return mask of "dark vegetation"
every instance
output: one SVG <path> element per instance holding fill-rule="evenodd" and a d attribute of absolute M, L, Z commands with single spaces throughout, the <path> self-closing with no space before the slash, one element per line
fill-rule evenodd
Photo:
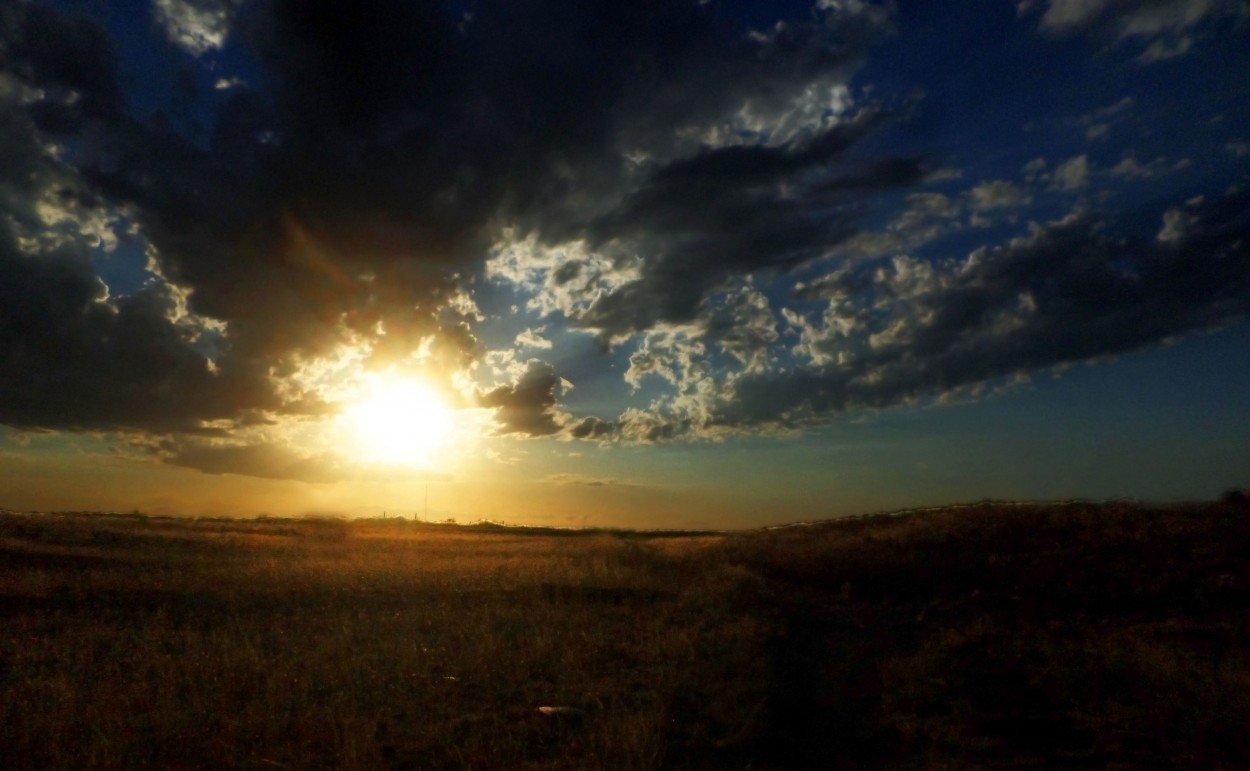
<path fill-rule="evenodd" d="M 1250 764 L 1250 510 L 1246 497 L 1226 496 L 1215 504 L 1149 508 L 1125 503 L 1022 506 L 988 504 L 734 534 L 590 533 L 419 525 L 400 521 L 209 521 L 97 515 L 0 515 L 0 760 L 9 769 L 215 768 L 578 769 L 1133 768 L 1236 769 Z"/>

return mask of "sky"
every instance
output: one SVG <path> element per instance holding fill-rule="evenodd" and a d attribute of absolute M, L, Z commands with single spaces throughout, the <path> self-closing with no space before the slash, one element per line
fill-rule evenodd
<path fill-rule="evenodd" d="M 1250 4 L 1241 0 L 896 0 L 642 0 L 625 4 L 558 0 L 57 0 L 16 0 L 0 9 L 0 507 L 18 510 L 110 510 L 203 516 L 395 515 L 564 526 L 736 528 L 980 499 L 1206 499 L 1250 480 Z"/>

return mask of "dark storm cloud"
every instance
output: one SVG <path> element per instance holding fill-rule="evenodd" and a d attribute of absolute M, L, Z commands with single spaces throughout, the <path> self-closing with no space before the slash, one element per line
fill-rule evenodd
<path fill-rule="evenodd" d="M 21 428 L 118 429 L 141 427 L 163 430 L 200 431 L 202 421 L 242 418 L 250 411 L 277 405 L 266 401 L 266 384 L 257 374 L 244 371 L 211 372 L 203 355 L 195 351 L 189 334 L 170 321 L 176 300 L 155 284 L 110 304 L 102 303 L 104 288 L 90 267 L 89 258 L 69 246 L 34 258 L 17 253 L 8 228 L 0 224 L 0 349 L 0 416 L 6 424 Z"/>
<path fill-rule="evenodd" d="M 270 444 L 232 445 L 217 445 L 198 443 L 171 443 L 156 452 L 168 464 L 195 469 L 210 474 L 234 474 L 273 479 L 285 479 L 309 482 L 329 482 L 344 478 L 344 468 L 327 458 L 319 456 L 311 457 L 282 446 Z"/>
<path fill-rule="evenodd" d="M 563 424 L 563 418 L 555 408 L 562 389 L 562 381 L 550 364 L 532 358 L 514 383 L 497 387 L 479 395 L 479 402 L 481 406 L 495 409 L 500 433 L 533 436 L 551 435 L 559 431 Z"/>
<path fill-rule="evenodd" d="M 584 418 L 573 425 L 568 430 L 569 436 L 576 439 L 583 439 L 596 440 L 609 438 L 617 433 L 618 427 L 616 423 L 600 419 L 592 416 Z"/>
<path fill-rule="evenodd" d="M 591 224 L 587 231 L 593 248 L 622 243 L 642 256 L 641 277 L 606 294 L 573 320 L 576 326 L 595 330 L 605 343 L 665 324 L 690 322 L 699 314 L 702 302 L 715 290 L 761 271 L 781 272 L 823 256 L 854 234 L 867 196 L 878 190 L 917 184 L 923 177 L 922 165 L 914 159 L 891 159 L 867 172 L 840 168 L 837 162 L 854 144 L 880 127 L 884 116 L 867 109 L 851 119 L 809 139 L 776 147 L 754 145 L 716 148 L 670 164 L 656 172 L 642 188 L 617 209 Z"/>
<path fill-rule="evenodd" d="M 104 116 L 116 112 L 120 96 L 111 42 L 101 26 L 85 18 L 63 15 L 53 10 L 26 4 L 14 4 L 0 10 L 0 71 L 8 71 L 25 81 L 54 89 L 59 97 L 72 90 L 77 94 L 75 112 L 83 115 Z M 57 100 L 48 100 L 39 113 L 51 120 Z"/>
<path fill-rule="evenodd" d="M 866 264 L 822 284 L 829 305 L 819 322 L 803 324 L 799 349 L 816 365 L 745 375 L 737 380 L 712 423 L 721 425 L 798 424 L 855 407 L 886 407 L 1008 377 L 1135 350 L 1182 334 L 1219 327 L 1250 314 L 1250 193 L 1242 191 L 1210 202 L 1194 202 L 1165 211 L 1156 238 L 1113 236 L 1099 220 L 1087 214 L 1037 228 L 1033 234 L 996 247 L 977 249 L 965 259 L 931 264 L 906 258 Z"/>
<path fill-rule="evenodd" d="M 132 295 L 110 299 L 92 264 L 93 244 L 109 234 L 101 219 L 96 197 L 74 173 L 44 155 L 33 123 L 19 111 L 0 109 L 0 421 L 20 428 L 202 430 L 201 422 L 222 419 L 250 420 L 256 411 L 276 407 L 263 372 L 228 362 L 214 372 L 197 346 L 209 331 L 185 319 L 176 290 L 165 283 L 151 282 Z"/>
<path fill-rule="evenodd" d="M 160 276 L 183 291 L 191 314 L 227 324 L 214 355 L 217 375 L 172 319 L 167 286 L 104 301 L 82 255 L 63 261 L 56 250 L 20 257 L 6 235 L 6 292 L 23 294 L 7 307 L 5 373 L 14 386 L 0 395 L 0 421 L 47 427 L 119 426 L 165 430 L 202 420 L 243 417 L 248 410 L 295 411 L 258 372 L 282 378 L 297 364 L 349 339 L 377 341 L 379 357 L 401 356 L 433 335 L 432 352 L 458 367 L 478 351 L 461 289 L 504 224 L 552 245 L 577 237 L 646 253 L 642 279 L 604 298 L 578 324 L 609 338 L 694 314 L 701 296 L 730 277 L 795 265 L 834 245 L 853 229 L 845 191 L 909 184 L 919 167 L 904 159 L 873 173 L 831 166 L 878 121 L 869 110 L 842 126 L 829 102 L 884 23 L 876 6 L 838 5 L 754 33 L 733 24 L 716 2 L 579 3 L 551 0 L 451 3 L 264 0 L 254 3 L 163 0 L 155 5 L 150 29 L 181 47 L 160 49 L 180 66 L 230 40 L 253 53 L 260 71 L 222 90 L 201 89 L 192 109 L 156 95 L 168 112 L 138 115 L 120 77 L 116 48 L 96 21 L 26 3 L 0 10 L 0 64 L 10 94 L 2 107 L 11 119 L 36 129 L 29 146 L 76 185 L 76 195 L 101 216 L 125 213 L 149 243 Z M 553 432 L 552 386 L 528 382 L 488 395 L 505 425 L 525 433 Z M 87 382 L 122 369 L 140 373 L 127 397 L 104 386 L 78 399 Z M 141 330 L 146 344 L 120 348 L 124 330 Z M 34 205 L 19 195 L 3 203 L 12 212 Z M 20 348 L 25 375 L 10 374 Z M 179 128 L 206 121 L 203 136 Z M 800 183 L 803 203 L 782 188 Z M 53 142 L 71 149 L 54 158 Z"/>

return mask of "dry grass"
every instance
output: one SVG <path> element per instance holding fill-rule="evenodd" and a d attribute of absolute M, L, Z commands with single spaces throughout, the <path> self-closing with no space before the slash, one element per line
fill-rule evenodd
<path fill-rule="evenodd" d="M 521 532 L 384 522 L 198 521 L 84 515 L 0 516 L 0 757 L 7 768 L 607 768 L 1239 768 L 1250 759 L 1250 512 L 1242 500 L 1207 506 L 1149 510 L 1132 506 L 978 507 L 723 536 Z M 541 715 L 542 705 L 575 707 L 566 714 Z"/>

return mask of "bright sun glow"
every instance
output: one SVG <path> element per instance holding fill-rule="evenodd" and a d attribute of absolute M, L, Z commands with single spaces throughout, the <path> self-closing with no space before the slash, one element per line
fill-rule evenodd
<path fill-rule="evenodd" d="M 372 463 L 392 465 L 419 466 L 433 466 L 452 439 L 454 424 L 452 411 L 429 386 L 417 379 L 398 376 L 384 376 L 371 379 L 360 399 L 345 410 L 344 417 L 354 440 L 359 457 Z"/>

